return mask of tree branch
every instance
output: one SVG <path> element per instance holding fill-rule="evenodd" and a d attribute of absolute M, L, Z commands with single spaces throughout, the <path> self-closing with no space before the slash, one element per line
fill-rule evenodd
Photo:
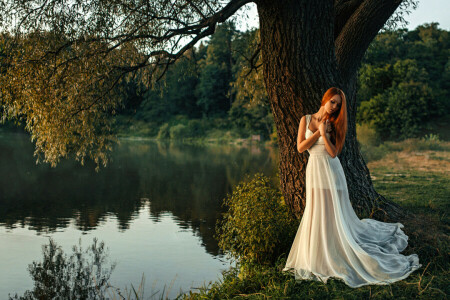
<path fill-rule="evenodd" d="M 262 63 L 258 64 L 257 63 L 260 55 L 261 49 L 261 43 L 258 43 L 255 48 L 251 57 L 247 57 L 242 51 L 239 51 L 234 49 L 233 51 L 237 53 L 247 61 L 249 70 L 248 71 L 244 77 L 248 77 L 253 71 L 257 72 L 258 68 L 262 66 Z"/>
<path fill-rule="evenodd" d="M 336 39 L 339 35 L 341 31 L 344 27 L 346 23 L 359 6 L 362 4 L 363 0 L 335 0 L 334 8 L 335 12 L 335 19 L 334 38 Z"/>
<path fill-rule="evenodd" d="M 339 70 L 344 78 L 347 79 L 356 72 L 367 48 L 376 35 L 396 9 L 400 5 L 403 0 L 365 0 L 354 12 L 345 24 L 335 41 L 335 51 Z"/>
<path fill-rule="evenodd" d="M 197 42 L 206 37 L 213 34 L 218 23 L 224 22 L 240 8 L 252 0 L 231 0 L 224 6 L 220 9 L 213 11 L 211 5 L 206 5 L 210 11 L 209 16 L 190 0 L 186 0 L 182 7 L 190 6 L 198 16 L 197 20 L 183 20 L 182 16 L 171 12 L 167 15 L 159 15 L 153 11 L 146 12 L 146 19 L 139 21 L 126 31 L 120 31 L 111 36 L 94 34 L 88 35 L 79 35 L 65 40 L 61 44 L 47 50 L 39 57 L 34 60 L 38 61 L 52 59 L 58 56 L 64 51 L 68 51 L 73 45 L 80 44 L 88 44 L 100 43 L 108 46 L 104 48 L 96 50 L 85 55 L 93 56 L 103 54 L 107 55 L 116 49 L 128 43 L 133 43 L 141 41 L 150 41 L 151 47 L 147 48 L 148 53 L 142 53 L 146 58 L 146 64 L 139 63 L 128 70 L 136 72 L 136 68 L 144 68 L 150 65 L 163 66 L 163 70 L 162 74 L 158 74 L 158 80 L 163 76 L 169 65 L 174 63 L 178 59 L 188 50 L 194 47 Z M 140 30 L 155 20 L 159 22 L 166 22 L 170 25 L 162 30 L 161 32 Z M 133 14 L 138 14 L 142 9 L 145 10 L 144 4 L 136 7 L 126 7 L 130 12 L 121 20 L 120 24 L 131 18 Z M 81 57 L 75 54 L 68 59 L 58 63 L 55 70 L 66 65 L 69 62 L 81 59 Z M 187 44 L 179 46 L 181 40 Z M 156 58 L 150 63 L 150 58 Z M 30 11 L 35 13 L 36 9 Z M 152 26 L 159 26 L 157 23 Z M 43 9 L 41 6 L 37 9 Z"/>

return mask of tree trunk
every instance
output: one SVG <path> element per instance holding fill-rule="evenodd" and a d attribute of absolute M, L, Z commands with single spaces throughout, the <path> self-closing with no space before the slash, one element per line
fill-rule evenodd
<path fill-rule="evenodd" d="M 356 137 L 356 110 L 357 106 L 356 99 L 356 88 L 357 74 L 355 73 L 349 81 L 342 87 L 345 92 L 348 104 L 348 129 L 345 144 L 342 153 L 338 156 L 345 172 L 351 202 L 354 209 L 360 217 L 372 217 L 379 220 L 388 221 L 396 221 L 403 217 L 406 212 L 399 206 L 393 202 L 389 201 L 375 191 L 371 178 L 370 173 L 362 156 L 359 150 L 358 143 Z"/>
<path fill-rule="evenodd" d="M 334 14 L 333 1 L 325 0 L 308 1 L 290 0 L 282 1 L 262 0 L 257 2 L 259 16 L 264 79 L 277 129 L 280 158 L 279 170 L 282 189 L 285 201 L 295 216 L 300 217 L 303 213 L 305 206 L 305 173 L 308 153 L 298 153 L 296 141 L 300 119 L 303 115 L 317 112 L 320 106 L 322 96 L 329 87 L 336 86 L 342 88 L 346 94 L 348 103 L 348 132 L 343 152 L 339 156 L 345 172 L 351 201 L 356 212 L 362 217 L 372 216 L 383 220 L 396 219 L 402 215 L 402 210 L 396 205 L 387 201 L 374 190 L 368 169 L 359 151 L 356 139 L 356 72 L 346 77 L 351 79 L 345 81 L 339 70 L 335 54 L 334 35 Z"/>

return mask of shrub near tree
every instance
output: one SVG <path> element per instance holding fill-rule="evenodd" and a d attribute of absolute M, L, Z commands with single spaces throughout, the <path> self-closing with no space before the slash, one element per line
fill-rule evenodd
<path fill-rule="evenodd" d="M 273 264 L 279 256 L 288 251 L 294 237 L 296 228 L 298 227 L 298 221 L 291 216 L 280 192 L 279 188 L 273 186 L 268 178 L 261 174 L 257 174 L 250 180 L 244 181 L 234 188 L 233 193 L 224 200 L 224 206 L 227 210 L 217 225 L 217 237 L 219 241 L 219 246 L 230 256 L 243 265 L 254 263 L 263 264 L 267 263 Z"/>

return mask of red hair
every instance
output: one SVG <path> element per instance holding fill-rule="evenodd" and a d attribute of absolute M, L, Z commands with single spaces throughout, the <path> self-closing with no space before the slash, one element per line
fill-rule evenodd
<path fill-rule="evenodd" d="M 347 117 L 346 98 L 344 93 L 341 89 L 334 87 L 330 87 L 325 93 L 322 99 L 321 106 L 324 106 L 327 102 L 331 100 L 332 97 L 338 94 L 341 98 L 341 104 L 339 110 L 330 115 L 325 111 L 325 115 L 322 119 L 323 121 L 328 120 L 331 122 L 335 133 L 335 145 L 339 153 L 341 152 L 344 144 L 347 128 Z"/>

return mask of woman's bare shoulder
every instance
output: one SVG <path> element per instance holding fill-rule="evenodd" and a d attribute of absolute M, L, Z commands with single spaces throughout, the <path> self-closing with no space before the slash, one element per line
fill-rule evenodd
<path fill-rule="evenodd" d="M 305 115 L 303 116 L 302 116 L 299 123 L 299 127 L 303 126 L 301 125 L 305 126 L 306 124 L 306 115 Z"/>

